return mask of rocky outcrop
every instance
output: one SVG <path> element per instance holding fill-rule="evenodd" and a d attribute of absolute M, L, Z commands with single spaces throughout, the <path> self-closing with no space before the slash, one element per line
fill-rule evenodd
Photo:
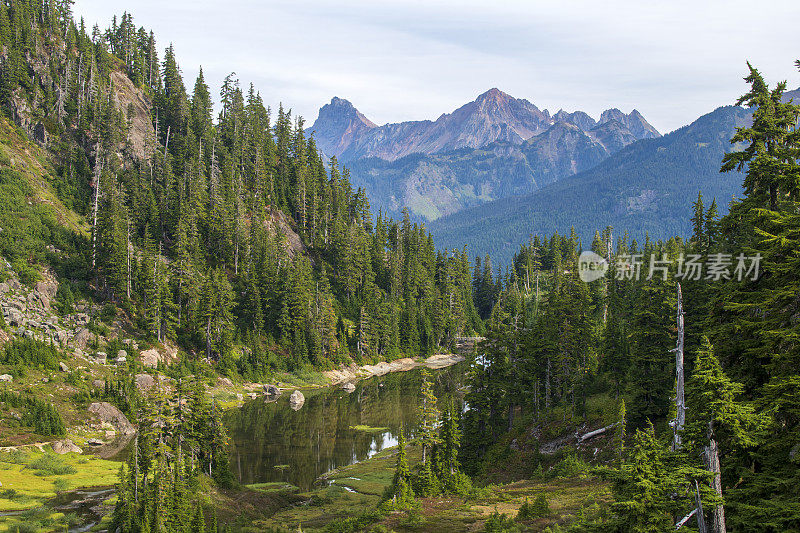
<path fill-rule="evenodd" d="M 166 344 L 159 348 L 153 348 L 140 352 L 140 357 L 144 366 L 151 368 L 156 368 L 160 362 L 168 366 L 177 359 L 177 349 L 174 345 Z M 127 356 L 127 351 L 123 354 L 118 354 L 118 357 L 123 356 L 123 357 Z"/>
<path fill-rule="evenodd" d="M 11 382 L 13 381 L 13 377 L 9 374 L 3 374 L 1 375 L 0 376 L 0 382 Z"/>
<path fill-rule="evenodd" d="M 346 382 L 343 386 L 342 384 L 342 389 L 348 393 L 348 394 L 354 392 L 356 388 L 354 384 L 351 382 Z"/>
<path fill-rule="evenodd" d="M 129 78 L 123 72 L 115 71 L 110 74 L 114 90 L 113 99 L 117 108 L 128 116 L 131 126 L 128 137 L 134 155 L 140 159 L 145 159 L 147 155 L 146 150 L 148 141 L 152 142 L 155 134 L 152 123 L 151 108 L 149 100 L 145 97 L 141 89 L 137 88 Z"/>
<path fill-rule="evenodd" d="M 151 375 L 147 374 L 137 374 L 135 377 L 135 381 L 137 389 L 142 392 L 145 392 L 152 388 L 155 384 L 155 380 Z"/>
<path fill-rule="evenodd" d="M 52 447 L 53 451 L 57 454 L 75 453 L 82 454 L 82 449 L 76 445 L 69 439 L 63 439 L 52 443 Z"/>
<path fill-rule="evenodd" d="M 267 396 L 274 398 L 280 396 L 281 392 L 279 388 L 277 386 L 270 384 L 265 384 L 264 387 L 264 391 Z"/>
<path fill-rule="evenodd" d="M 295 390 L 289 397 L 289 402 L 290 408 L 296 411 L 300 409 L 303 405 L 305 401 L 305 397 L 299 390 Z"/>
<path fill-rule="evenodd" d="M 89 406 L 88 411 L 96 416 L 103 422 L 108 422 L 115 428 L 118 433 L 127 434 L 135 433 L 135 428 L 118 408 L 107 402 L 95 402 Z"/>

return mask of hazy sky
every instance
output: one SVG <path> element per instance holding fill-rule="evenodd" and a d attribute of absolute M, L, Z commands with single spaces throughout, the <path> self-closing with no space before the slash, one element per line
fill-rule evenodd
<path fill-rule="evenodd" d="M 552 111 L 581 109 L 596 117 L 606 108 L 637 109 L 661 132 L 670 131 L 721 105 L 732 103 L 744 90 L 745 60 L 750 60 L 772 82 L 788 79 L 790 89 L 800 87 L 800 75 L 793 62 L 800 57 L 800 2 L 796 0 L 751 2 L 731 1 L 534 1 L 408 0 L 336 1 L 308 0 L 249 2 L 241 0 L 142 0 L 138 1 L 76 0 L 75 15 L 83 16 L 89 28 L 97 23 L 105 30 L 114 14 L 131 11 L 135 24 L 155 31 L 161 51 L 172 42 L 190 92 L 200 64 L 215 97 L 226 73 L 236 72 L 245 88 L 252 81 L 269 105 L 283 104 L 313 123 L 319 108 L 334 96 L 346 98 L 376 124 L 439 117 L 493 87 Z"/>

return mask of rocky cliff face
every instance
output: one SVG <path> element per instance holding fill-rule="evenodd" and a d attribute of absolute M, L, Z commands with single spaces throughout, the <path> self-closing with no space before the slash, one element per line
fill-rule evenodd
<path fill-rule="evenodd" d="M 626 114 L 616 108 L 612 108 L 603 112 L 598 123 L 601 124 L 614 120 L 618 122 L 625 127 L 638 139 L 656 138 L 662 136 L 653 126 L 649 124 L 641 114 L 635 108 L 631 113 Z"/>
<path fill-rule="evenodd" d="M 354 140 L 376 126 L 353 106 L 349 101 L 334 96 L 331 102 L 320 109 L 318 118 L 309 130 L 315 132 L 315 140 L 319 149 L 327 155 L 338 156 L 347 149 Z"/>

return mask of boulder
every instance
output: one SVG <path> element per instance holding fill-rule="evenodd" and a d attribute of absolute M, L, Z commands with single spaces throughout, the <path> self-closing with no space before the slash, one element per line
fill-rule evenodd
<path fill-rule="evenodd" d="M 82 449 L 76 445 L 69 439 L 63 439 L 52 443 L 52 447 L 53 451 L 57 454 L 75 453 L 82 454 Z"/>
<path fill-rule="evenodd" d="M 107 354 L 104 352 L 97 352 L 94 356 L 95 360 L 100 363 L 105 363 L 107 360 Z"/>
<path fill-rule="evenodd" d="M 73 347 L 80 350 L 85 351 L 88 344 L 96 339 L 96 335 L 85 328 L 78 329 L 78 331 L 70 342 Z"/>
<path fill-rule="evenodd" d="M 120 365 L 126 363 L 126 358 L 124 357 L 117 357 L 114 362 L 116 365 Z"/>
<path fill-rule="evenodd" d="M 350 393 L 354 392 L 356 388 L 354 384 L 351 382 L 346 382 L 342 387 L 342 389 L 349 393 Z"/>
<path fill-rule="evenodd" d="M 303 405 L 305 400 L 304 396 L 299 390 L 295 390 L 289 397 L 289 402 L 290 408 L 296 411 L 300 409 Z"/>
<path fill-rule="evenodd" d="M 94 446 L 101 446 L 105 443 L 99 439 L 95 438 L 91 438 L 87 440 L 87 445 Z"/>
<path fill-rule="evenodd" d="M 13 377 L 11 375 L 7 374 L 4 374 L 0 375 L 0 382 L 11 382 L 13 381 Z"/>
<path fill-rule="evenodd" d="M 275 397 L 280 396 L 281 392 L 279 388 L 274 385 L 270 384 L 265 384 L 264 386 L 264 390 L 265 394 L 271 397 Z"/>
<path fill-rule="evenodd" d="M 107 402 L 94 402 L 88 408 L 89 412 L 95 414 L 103 422 L 107 422 L 113 425 L 119 433 L 126 434 L 130 434 L 135 433 L 135 428 L 118 408 Z"/>
<path fill-rule="evenodd" d="M 138 390 L 143 392 L 148 390 L 154 386 L 155 382 L 154 378 L 148 374 L 136 374 L 135 379 L 136 385 Z"/>
<path fill-rule="evenodd" d="M 230 387 L 234 384 L 232 382 L 229 378 L 223 377 L 219 377 L 217 380 L 217 385 L 223 387 Z"/>
<path fill-rule="evenodd" d="M 32 294 L 44 310 L 50 309 L 51 303 L 55 298 L 58 287 L 58 283 L 55 279 L 48 278 L 37 282 L 34 287 Z"/>
<path fill-rule="evenodd" d="M 24 316 L 21 311 L 14 308 L 8 307 L 8 316 L 7 321 L 10 326 L 18 327 L 24 325 Z"/>
<path fill-rule="evenodd" d="M 77 313 L 74 315 L 74 320 L 77 325 L 84 326 L 88 324 L 90 320 L 90 318 L 88 314 L 84 313 Z"/>
<path fill-rule="evenodd" d="M 153 348 L 148 350 L 142 351 L 140 355 L 143 365 L 147 367 L 153 368 L 157 367 L 158 363 L 161 358 L 158 350 Z"/>
<path fill-rule="evenodd" d="M 67 372 L 69 371 L 69 367 L 62 361 L 60 362 L 59 363 L 59 367 L 62 372 Z"/>
<path fill-rule="evenodd" d="M 97 379 L 92 381 L 92 384 L 94 388 L 100 389 L 104 389 L 105 387 L 105 381 L 103 380 Z"/>
<path fill-rule="evenodd" d="M 69 339 L 69 335 L 66 331 L 62 330 L 57 330 L 54 336 L 55 340 L 61 345 L 65 344 L 68 340 Z"/>
<path fill-rule="evenodd" d="M 128 354 L 126 350 L 122 350 L 122 349 L 118 351 L 117 356 L 117 357 L 121 357 L 126 358 Z"/>

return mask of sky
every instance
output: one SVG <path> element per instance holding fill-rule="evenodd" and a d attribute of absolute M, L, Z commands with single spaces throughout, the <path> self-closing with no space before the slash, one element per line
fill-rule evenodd
<path fill-rule="evenodd" d="M 800 4 L 797 0 L 757 2 L 696 0 L 637 1 L 527 0 L 514 1 L 430 0 L 292 0 L 288 1 L 198 0 L 76 0 L 73 11 L 91 28 L 96 22 L 104 30 L 116 13 L 131 12 L 136 25 L 154 30 L 161 51 L 173 42 L 187 88 L 191 90 L 200 65 L 215 96 L 225 76 L 234 71 L 245 88 L 252 82 L 267 104 L 276 108 L 279 101 L 312 124 L 320 108 L 334 96 L 348 99 L 375 124 L 436 118 L 468 102 L 493 86 L 552 112 L 582 110 L 597 118 L 604 109 L 615 107 L 627 112 L 637 108 L 662 134 L 671 131 L 720 106 L 730 104 L 745 91 L 746 60 L 752 62 L 771 83 L 786 80 L 791 90 L 800 86 L 800 74 L 793 62 L 800 58 Z"/>

